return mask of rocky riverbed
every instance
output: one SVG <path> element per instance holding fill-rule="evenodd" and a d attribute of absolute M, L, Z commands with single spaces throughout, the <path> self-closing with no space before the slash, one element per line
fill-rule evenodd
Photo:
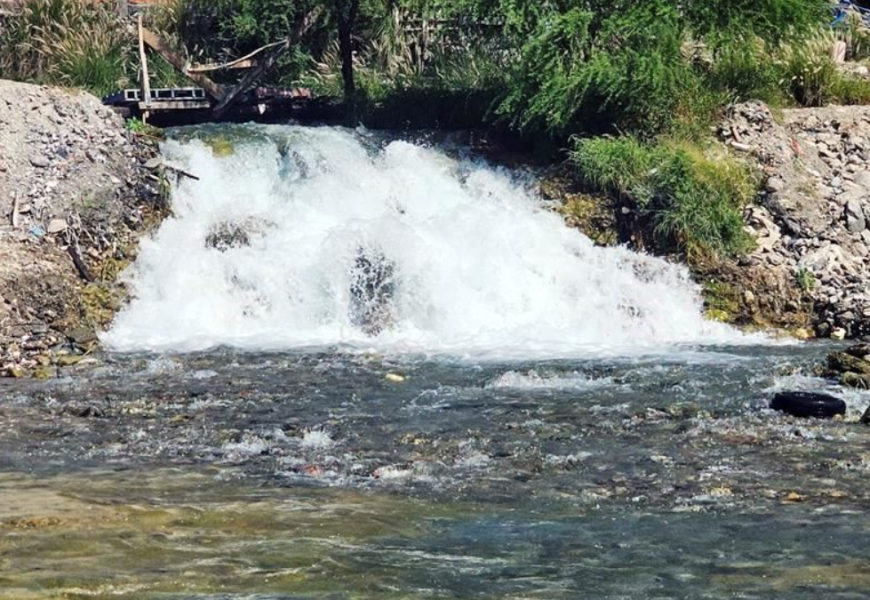
<path fill-rule="evenodd" d="M 845 389 L 812 375 L 834 344 L 818 344 L 675 349 L 665 354 L 604 359 L 499 362 L 343 353 L 329 348 L 297 353 L 258 354 L 223 351 L 179 356 L 109 355 L 100 367 L 77 366 L 51 381 L 0 380 L 0 529 L 0 599 L 111 598 L 178 600 L 269 598 L 660 598 L 858 599 L 869 586 L 870 429 L 858 421 L 870 402 L 867 391 Z M 772 396 L 789 388 L 834 394 L 845 403 L 846 415 L 828 420 L 798 418 L 768 409 Z"/>
<path fill-rule="evenodd" d="M 127 131 L 123 119 L 89 94 L 0 80 L 0 374 L 52 376 L 56 366 L 76 361 L 96 343 L 95 331 L 109 322 L 124 298 L 123 289 L 116 284 L 117 275 L 135 256 L 137 238 L 163 214 L 161 178 L 143 167 L 157 152 L 155 140 Z"/>

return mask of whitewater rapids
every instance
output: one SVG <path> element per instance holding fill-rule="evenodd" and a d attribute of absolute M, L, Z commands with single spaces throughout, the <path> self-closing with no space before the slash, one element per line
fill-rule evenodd
<path fill-rule="evenodd" d="M 198 181 L 182 178 L 172 191 L 173 214 L 151 238 L 142 241 L 139 259 L 124 275 L 134 298 L 102 340 L 116 351 L 196 351 L 224 345 L 253 351 L 324 347 L 430 354 L 569 357 L 605 353 L 630 353 L 682 345 L 738 343 L 743 337 L 733 329 L 703 319 L 700 294 L 685 268 L 622 248 L 599 248 L 545 207 L 529 182 L 485 164 L 451 158 L 439 150 L 398 141 L 384 145 L 346 129 L 251 125 L 228 129 L 236 140 L 232 154 L 223 156 L 199 139 L 171 140 L 163 145 L 164 160 L 200 177 Z M 361 248 L 371 249 L 391 262 L 391 319 L 374 337 L 359 328 L 351 313 L 354 266 Z M 220 230 L 243 231 L 244 242 L 218 247 L 206 242 Z"/>

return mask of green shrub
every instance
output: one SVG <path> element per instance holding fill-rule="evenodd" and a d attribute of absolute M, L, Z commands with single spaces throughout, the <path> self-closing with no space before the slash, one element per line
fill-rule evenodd
<path fill-rule="evenodd" d="M 698 146 L 665 144 L 650 145 L 631 137 L 603 137 L 577 141 L 572 157 L 581 178 L 598 190 L 614 195 L 633 207 L 642 219 L 648 221 L 658 249 L 666 252 L 680 251 L 695 259 L 710 253 L 732 255 L 746 251 L 751 245 L 751 240 L 744 230 L 741 209 L 752 200 L 758 185 L 757 178 L 747 166 L 728 156 L 708 157 Z"/>
<path fill-rule="evenodd" d="M 717 49 L 714 60 L 707 75 L 707 83 L 714 89 L 723 93 L 729 101 L 760 100 L 775 106 L 786 104 L 788 100 L 781 84 L 783 75 L 771 59 L 768 46 L 761 39 L 740 37 L 733 40 Z"/>
<path fill-rule="evenodd" d="M 666 129 L 683 113 L 693 113 L 691 97 L 701 91 L 700 80 L 682 54 L 683 34 L 678 11 L 641 5 L 603 19 L 588 10 L 574 9 L 545 20 L 522 47 L 521 57 L 508 83 L 508 92 L 498 111 L 517 126 L 526 130 L 542 128 L 557 136 L 566 136 L 579 131 L 611 131 L 615 129 L 634 131 L 643 134 L 654 134 Z"/>

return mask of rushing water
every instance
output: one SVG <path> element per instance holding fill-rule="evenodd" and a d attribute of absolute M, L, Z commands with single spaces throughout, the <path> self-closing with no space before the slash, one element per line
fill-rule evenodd
<path fill-rule="evenodd" d="M 192 350 L 224 345 L 260 350 L 339 344 L 390 351 L 527 357 L 585 355 L 686 342 L 734 342 L 738 335 L 722 326 L 702 320 L 698 292 L 683 268 L 620 248 L 603 249 L 568 227 L 524 185 L 505 172 L 401 141 L 385 144 L 338 128 L 246 127 L 228 134 L 241 139 L 231 156 L 218 157 L 203 141 L 169 142 L 165 151 L 169 161 L 200 177 L 200 181 L 182 180 L 172 205 L 175 213 L 154 239 L 145 243 L 130 281 L 136 299 L 105 338 L 109 345 L 120 350 Z M 390 324 L 375 338 L 354 324 L 351 296 L 361 254 L 389 262 Z M 244 227 L 248 243 L 222 252 L 205 244 L 211 232 L 228 227 Z"/>
<path fill-rule="evenodd" d="M 829 385 L 813 372 L 831 346 L 775 344 L 702 321 L 696 290 L 680 268 L 621 250 L 601 250 L 562 226 L 522 184 L 504 173 L 401 142 L 387 145 L 340 130 L 260 127 L 221 130 L 237 142 L 233 155 L 221 156 L 197 138 L 215 135 L 209 130 L 185 131 L 165 148 L 168 159 L 202 178 L 179 185 L 174 216 L 145 247 L 129 278 L 136 298 L 105 338 L 115 349 L 94 365 L 64 371 L 61 378 L 43 382 L 0 381 L 0 600 L 99 599 L 160 600 L 423 599 L 866 599 L 870 594 L 870 429 L 856 423 L 870 395 Z M 799 421 L 766 409 L 770 396 L 779 389 L 827 390 L 846 399 L 849 413 L 844 421 Z M 384 304 L 372 313 L 354 308 L 354 294 Z M 365 330 L 370 316 L 385 317 L 380 328 Z M 373 268 L 359 248 L 390 268 Z M 215 231 L 235 234 L 216 242 Z"/>

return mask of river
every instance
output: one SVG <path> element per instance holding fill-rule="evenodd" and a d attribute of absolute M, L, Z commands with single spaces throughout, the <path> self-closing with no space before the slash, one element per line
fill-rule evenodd
<path fill-rule="evenodd" d="M 53 381 L 0 381 L 0 599 L 283 600 L 308 598 L 485 599 L 743 599 L 866 598 L 870 583 L 870 429 L 856 423 L 870 395 L 833 386 L 813 374 L 832 344 L 789 344 L 704 321 L 697 289 L 682 268 L 621 249 L 601 249 L 564 225 L 533 193 L 527 179 L 456 154 L 345 130 L 247 126 L 181 130 L 163 147 L 166 160 L 200 177 L 177 184 L 173 215 L 143 249 L 127 276 L 135 298 L 107 333 L 99 363 L 75 367 Z M 827 390 L 847 400 L 846 420 L 797 421 L 767 409 L 771 395 L 782 389 Z"/>

